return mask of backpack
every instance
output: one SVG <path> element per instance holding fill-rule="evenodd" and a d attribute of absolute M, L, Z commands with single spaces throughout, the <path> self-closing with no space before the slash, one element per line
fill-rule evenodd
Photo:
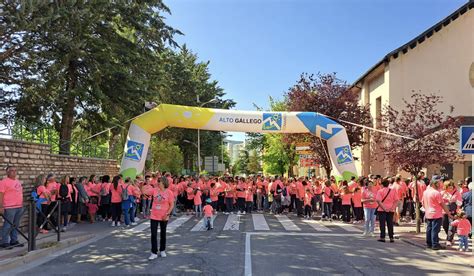
<path fill-rule="evenodd" d="M 287 195 L 287 189 L 285 188 L 283 188 L 282 193 L 282 194 L 285 198 Z"/>
<path fill-rule="evenodd" d="M 126 186 L 126 187 L 122 189 L 122 200 L 125 201 L 129 199 L 128 189 L 129 185 Z"/>
<path fill-rule="evenodd" d="M 59 197 L 63 199 L 66 199 L 67 195 L 68 197 L 69 190 L 67 185 L 65 184 L 61 184 L 59 190 Z"/>

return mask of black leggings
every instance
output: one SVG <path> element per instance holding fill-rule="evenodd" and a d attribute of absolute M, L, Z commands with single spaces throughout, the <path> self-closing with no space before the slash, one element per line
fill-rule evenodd
<path fill-rule="evenodd" d="M 121 207 L 121 203 L 112 203 L 111 208 L 112 206 L 112 221 L 115 222 L 119 222 L 121 217 L 122 208 Z"/>
<path fill-rule="evenodd" d="M 386 232 L 385 225 L 387 225 L 389 238 L 393 241 L 394 235 L 394 227 L 393 222 L 394 212 L 388 212 L 378 211 L 379 215 L 380 233 L 380 237 L 381 239 L 385 239 L 386 234 L 384 233 Z"/>
<path fill-rule="evenodd" d="M 240 212 L 244 212 L 245 210 L 245 198 L 238 198 L 237 200 L 238 208 Z"/>
<path fill-rule="evenodd" d="M 304 215 L 307 216 L 311 217 L 311 211 L 312 207 L 309 205 L 305 205 L 304 212 L 305 210 Z"/>
<path fill-rule="evenodd" d="M 350 222 L 350 211 L 351 205 L 342 205 L 342 220 L 345 222 Z"/>
<path fill-rule="evenodd" d="M 158 223 L 160 226 L 160 246 L 159 251 L 165 251 L 166 243 L 166 234 L 167 222 L 169 221 L 160 221 L 151 219 L 150 221 L 151 231 L 151 248 L 152 246 L 151 252 L 155 254 L 158 254 L 158 246 L 157 237 Z"/>

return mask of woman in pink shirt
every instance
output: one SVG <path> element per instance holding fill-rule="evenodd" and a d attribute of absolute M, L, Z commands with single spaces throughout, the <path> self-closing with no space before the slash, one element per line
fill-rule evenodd
<path fill-rule="evenodd" d="M 49 202 L 50 204 L 50 198 L 51 194 L 50 194 L 49 190 L 47 190 L 45 185 L 46 183 L 46 176 L 41 174 L 36 179 L 35 184 L 36 188 L 36 192 L 39 198 L 42 202 L 41 203 L 41 210 L 40 208 L 41 213 L 38 214 L 37 219 L 38 225 L 40 228 L 40 233 L 44 234 L 48 233 L 48 229 L 47 231 L 48 226 L 47 224 L 43 225 L 46 216 L 48 212 Z"/>
<path fill-rule="evenodd" d="M 194 206 L 196 217 L 201 217 L 202 215 L 202 193 L 200 188 L 198 187 L 194 192 L 194 196 L 193 200 L 194 202 Z"/>
<path fill-rule="evenodd" d="M 228 214 L 233 213 L 234 207 L 233 208 L 234 202 L 234 193 L 235 189 L 233 179 L 229 179 L 229 182 L 227 183 L 224 192 L 225 190 L 225 197 L 226 209 L 226 213 L 224 214 Z"/>
<path fill-rule="evenodd" d="M 46 179 L 46 189 L 49 191 L 50 195 L 50 200 L 46 215 L 47 216 L 51 213 L 52 213 L 54 208 L 56 205 L 58 190 L 58 184 L 55 180 L 55 178 L 54 174 L 49 174 Z M 50 217 L 51 222 L 53 223 L 54 227 L 58 227 L 57 216 L 53 214 Z M 57 211 L 58 210 L 54 211 L 57 212 Z"/>
<path fill-rule="evenodd" d="M 460 191 L 456 187 L 454 181 L 449 180 L 439 185 L 444 187 L 441 193 L 443 199 L 443 203 L 449 208 L 450 214 L 454 216 L 457 213 L 458 207 L 462 205 L 462 195 Z M 442 226 L 447 236 L 446 241 L 446 246 L 451 246 L 454 238 L 454 231 L 450 225 L 452 221 L 443 210 Z"/>
<path fill-rule="evenodd" d="M 116 226 L 120 226 L 121 211 L 122 209 L 121 205 L 122 205 L 122 180 L 121 176 L 115 176 L 112 181 L 112 184 L 110 188 L 111 194 L 111 200 L 112 218 L 112 222 L 111 226 L 113 227 Z"/>
<path fill-rule="evenodd" d="M 334 193 L 334 192 L 331 188 L 331 182 L 327 179 L 324 184 L 325 186 L 323 189 L 323 213 L 324 211 L 322 218 L 323 220 L 328 219 L 332 222 L 331 214 L 332 208 L 332 204 Z"/>
<path fill-rule="evenodd" d="M 348 186 L 344 186 L 341 196 L 342 204 L 342 218 L 343 222 L 349 223 L 351 219 L 350 217 L 351 202 L 352 194 L 349 189 Z"/>
<path fill-rule="evenodd" d="M 157 188 L 148 191 L 148 195 L 152 195 L 153 201 L 150 219 L 151 239 L 151 254 L 148 260 L 155 260 L 158 256 L 158 247 L 157 236 L 158 224 L 160 227 L 160 248 L 159 246 L 160 255 L 162 258 L 166 257 L 165 249 L 166 245 L 166 230 L 169 217 L 174 205 L 174 196 L 172 192 L 168 189 L 169 185 L 168 179 L 163 176 L 157 184 Z"/>
<path fill-rule="evenodd" d="M 381 184 L 383 188 L 378 191 L 376 196 L 376 200 L 379 206 L 377 210 L 379 216 L 380 230 L 380 238 L 377 240 L 380 242 L 385 242 L 385 225 L 387 225 L 389 238 L 391 243 L 395 242 L 394 241 L 393 224 L 394 213 L 397 206 L 399 200 L 398 195 L 396 191 L 389 188 L 390 183 L 389 179 L 383 179 Z"/>
<path fill-rule="evenodd" d="M 245 192 L 246 188 L 245 179 L 243 178 L 237 180 L 238 182 L 236 189 L 237 197 L 238 214 L 245 214 Z"/>
<path fill-rule="evenodd" d="M 109 221 L 111 218 L 111 197 L 110 188 L 112 184 L 110 182 L 110 176 L 105 174 L 102 178 L 102 182 L 100 185 L 100 206 L 99 211 L 104 221 Z"/>
<path fill-rule="evenodd" d="M 352 196 L 353 209 L 355 218 L 355 222 L 353 223 L 359 223 L 363 221 L 363 216 L 362 199 L 362 195 L 361 188 L 357 187 L 356 187 Z"/>
<path fill-rule="evenodd" d="M 245 193 L 245 202 L 246 212 L 250 214 L 252 210 L 253 203 L 254 189 L 253 181 L 252 180 L 248 181 L 248 182 L 246 186 Z"/>
<path fill-rule="evenodd" d="M 376 216 L 375 218 L 375 213 L 377 206 L 377 204 L 375 200 L 376 196 L 374 189 L 374 183 L 368 179 L 364 179 L 364 188 L 362 194 L 362 198 L 361 200 L 363 204 L 364 209 L 365 229 L 363 236 L 371 235 L 374 236 L 375 224 Z"/>

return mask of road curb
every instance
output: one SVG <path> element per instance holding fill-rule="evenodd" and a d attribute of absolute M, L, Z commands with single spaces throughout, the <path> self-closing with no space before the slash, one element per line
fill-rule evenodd
<path fill-rule="evenodd" d="M 0 266 L 2 269 L 2 271 L 8 271 L 18 267 L 22 265 L 28 264 L 40 258 L 45 256 L 50 255 L 56 252 L 72 246 L 93 238 L 96 236 L 93 234 L 87 234 L 89 235 L 84 235 L 76 237 L 66 239 L 62 241 L 51 247 L 40 249 L 34 251 L 28 252 L 25 255 L 16 257 L 8 258 L 4 260 L 0 261 Z"/>

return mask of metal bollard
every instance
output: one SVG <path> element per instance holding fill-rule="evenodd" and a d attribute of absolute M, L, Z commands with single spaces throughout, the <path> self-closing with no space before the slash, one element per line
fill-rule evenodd
<path fill-rule="evenodd" d="M 60 239 L 60 234 L 62 229 L 61 218 L 61 200 L 58 200 L 57 203 L 57 212 L 58 216 L 57 221 L 57 240 L 59 243 Z"/>
<path fill-rule="evenodd" d="M 28 251 L 34 251 L 36 248 L 36 205 L 34 201 L 32 200 L 29 205 L 29 213 L 28 234 Z"/>

